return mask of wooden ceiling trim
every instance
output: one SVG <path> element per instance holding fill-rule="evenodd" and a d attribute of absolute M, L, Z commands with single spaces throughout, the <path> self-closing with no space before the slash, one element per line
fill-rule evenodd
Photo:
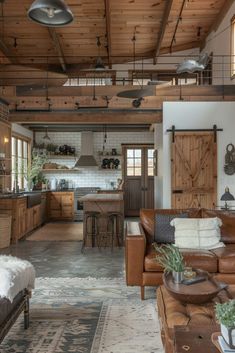
<path fill-rule="evenodd" d="M 106 27 L 106 31 L 107 45 L 108 59 L 109 67 L 111 70 L 112 66 L 112 57 L 111 59 L 112 53 L 112 48 L 111 31 L 111 23 L 110 6 L 110 0 L 104 0 L 105 4 L 105 11 Z"/>
<path fill-rule="evenodd" d="M 54 28 L 52 28 L 48 27 L 48 31 L 51 38 L 52 39 L 56 54 L 57 54 L 63 71 L 66 72 L 66 63 L 65 59 L 60 43 L 59 39 L 56 32 Z"/>
<path fill-rule="evenodd" d="M 156 64 L 156 57 L 159 55 L 163 38 L 165 33 L 166 27 L 167 26 L 170 13 L 172 6 L 174 0 L 170 0 L 166 2 L 163 18 L 160 32 L 159 33 L 159 34 L 155 51 L 154 50 L 154 54 L 153 61 L 154 59 L 154 64 Z"/>

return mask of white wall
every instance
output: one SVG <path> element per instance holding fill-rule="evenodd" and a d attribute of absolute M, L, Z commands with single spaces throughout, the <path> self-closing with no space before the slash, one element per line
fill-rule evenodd
<path fill-rule="evenodd" d="M 218 128 L 222 128 L 223 132 L 218 132 L 218 183 L 217 187 L 218 199 L 218 205 L 222 203 L 219 200 L 224 191 L 225 187 L 228 186 L 232 194 L 235 195 L 235 174 L 231 176 L 225 174 L 223 169 L 224 165 L 224 159 L 226 151 L 226 147 L 229 143 L 233 143 L 235 146 L 235 102 L 167 102 L 163 104 L 163 160 L 159 168 L 163 170 L 163 207 L 167 208 L 171 207 L 171 171 L 170 154 L 171 134 L 165 131 L 175 125 L 176 129 L 189 129 L 212 128 L 215 123 Z"/>
<path fill-rule="evenodd" d="M 154 129 L 154 137 L 155 149 L 157 149 L 158 153 L 158 159 L 157 157 L 158 163 L 158 169 L 157 176 L 154 177 L 154 185 L 155 195 L 154 200 L 155 208 L 162 208 L 163 206 L 163 167 L 162 169 L 163 161 L 163 124 L 155 124 Z"/>
<path fill-rule="evenodd" d="M 223 70 L 226 76 L 224 82 L 226 84 L 235 84 L 235 80 L 231 80 L 230 73 L 231 73 L 230 69 L 231 41 L 231 20 L 235 13 L 235 1 L 226 15 L 216 31 L 212 31 L 208 37 L 207 36 L 206 45 L 203 51 L 210 53 L 213 52 L 214 57 L 213 60 L 213 84 L 223 84 L 222 75 Z M 228 56 L 223 58 L 221 57 L 215 57 L 218 56 Z M 232 59 L 235 60 L 235 57 Z"/>
<path fill-rule="evenodd" d="M 64 179 L 73 181 L 75 187 L 95 186 L 103 188 L 110 188 L 110 182 L 116 182 L 117 178 L 121 178 L 122 174 L 121 170 L 99 170 L 96 168 L 88 168 L 80 169 L 77 174 L 73 173 L 57 173 L 53 175 L 49 173 L 45 174 L 49 180 L 54 176 L 58 179 Z M 154 136 L 153 132 L 147 132 L 108 132 L 107 135 L 106 151 L 110 152 L 112 148 L 116 148 L 118 153 L 121 153 L 121 144 L 124 143 L 154 143 Z M 51 142 L 59 146 L 66 144 L 76 148 L 76 152 L 79 154 L 81 147 L 81 132 L 49 132 Z M 94 144 L 94 154 L 97 159 L 97 162 L 100 162 L 97 152 L 102 151 L 103 143 L 103 132 L 93 132 Z M 69 167 L 73 167 L 75 163 L 74 160 L 63 160 L 60 159 L 52 161 L 60 164 L 64 164 Z M 44 142 L 42 137 L 46 134 L 42 132 L 36 132 L 35 138 L 37 143 Z"/>

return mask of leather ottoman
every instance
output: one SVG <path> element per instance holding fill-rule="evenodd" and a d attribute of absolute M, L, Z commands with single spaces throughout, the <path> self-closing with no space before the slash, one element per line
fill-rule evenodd
<path fill-rule="evenodd" d="M 217 297 L 214 298 L 213 301 L 200 305 L 190 304 L 183 303 L 176 300 L 167 292 L 166 288 L 162 284 L 157 290 L 157 305 L 160 324 L 161 330 L 161 336 L 164 348 L 166 353 L 174 353 L 174 326 L 190 326 L 194 327 L 217 325 L 215 317 L 215 313 L 214 309 L 215 303 L 221 303 L 229 300 L 230 299 L 235 298 L 235 285 L 230 285 L 227 289 L 220 292 Z"/>

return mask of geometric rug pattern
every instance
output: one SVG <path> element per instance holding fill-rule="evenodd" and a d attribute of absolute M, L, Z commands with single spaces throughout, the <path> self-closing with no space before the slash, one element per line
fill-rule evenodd
<path fill-rule="evenodd" d="M 157 353 L 163 353 L 160 335 L 160 329 L 156 309 L 155 289 L 151 288 L 146 294 L 147 299 L 143 301 L 140 300 L 139 288 L 126 286 L 123 278 L 112 279 L 104 278 L 100 279 L 90 278 L 38 278 L 31 302 L 30 313 L 30 326 L 28 330 L 23 330 L 23 316 L 20 317 L 0 346 L 0 353 Z"/>

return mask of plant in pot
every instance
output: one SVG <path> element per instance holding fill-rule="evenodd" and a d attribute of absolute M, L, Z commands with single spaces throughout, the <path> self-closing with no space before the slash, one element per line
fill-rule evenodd
<path fill-rule="evenodd" d="M 46 183 L 46 180 L 42 172 L 43 166 L 47 160 L 47 159 L 46 155 L 36 154 L 38 153 L 33 153 L 32 156 L 32 160 L 26 171 L 25 176 L 25 178 L 27 182 L 27 187 L 28 191 L 30 191 L 36 187 L 38 185 L 42 185 L 42 183 Z"/>
<path fill-rule="evenodd" d="M 231 349 L 235 349 L 235 299 L 234 299 L 227 302 L 221 304 L 217 303 L 215 307 L 216 315 L 217 318 L 221 326 L 221 333 L 225 341 Z"/>
<path fill-rule="evenodd" d="M 164 244 L 160 246 L 157 245 L 159 244 L 153 243 L 154 247 L 158 254 L 156 257 L 156 259 L 160 265 L 164 268 L 164 272 L 171 272 L 175 283 L 181 283 L 184 277 L 183 275 L 185 267 L 184 260 L 179 248 L 174 245 L 170 244 Z"/>

